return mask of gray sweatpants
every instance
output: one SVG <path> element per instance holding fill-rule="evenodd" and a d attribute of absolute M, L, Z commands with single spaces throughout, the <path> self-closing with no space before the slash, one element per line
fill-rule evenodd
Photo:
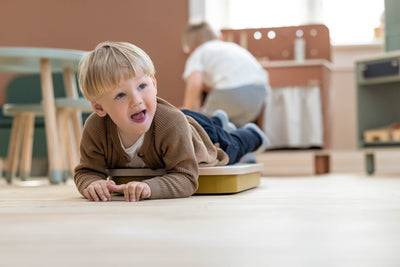
<path fill-rule="evenodd" d="M 252 122 L 257 118 L 260 113 L 266 98 L 267 91 L 270 89 L 263 85 L 257 85 L 248 85 L 230 89 L 218 90 L 220 89 L 214 89 L 209 93 L 208 93 L 201 111 L 207 116 L 212 116 L 217 109 L 222 109 L 227 113 L 230 121 L 238 127 L 241 127 L 248 122 Z"/>

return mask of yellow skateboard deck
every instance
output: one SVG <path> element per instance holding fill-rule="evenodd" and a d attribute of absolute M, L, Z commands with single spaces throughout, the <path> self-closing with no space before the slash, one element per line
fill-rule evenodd
<path fill-rule="evenodd" d="M 263 164 L 258 163 L 254 164 L 239 164 L 223 166 L 209 167 L 199 167 L 199 187 L 195 194 L 212 194 L 235 193 L 256 187 L 260 184 L 261 173 L 263 168 Z M 166 174 L 165 170 L 161 169 L 155 170 L 144 168 L 125 168 L 121 169 L 109 169 L 109 174 L 116 184 L 123 184 L 132 181 L 139 181 Z"/>

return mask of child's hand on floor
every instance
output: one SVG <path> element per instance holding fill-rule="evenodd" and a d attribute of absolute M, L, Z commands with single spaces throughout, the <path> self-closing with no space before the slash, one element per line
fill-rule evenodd
<path fill-rule="evenodd" d="M 92 201 L 110 201 L 111 199 L 111 193 L 113 192 L 108 189 L 107 184 L 111 184 L 115 185 L 115 182 L 113 181 L 100 180 L 98 181 L 92 182 L 87 188 L 83 190 L 83 195 L 88 199 Z"/>
<path fill-rule="evenodd" d="M 117 185 L 114 183 L 109 182 L 107 185 L 108 191 L 109 189 L 112 193 L 113 192 L 123 193 L 126 201 L 130 202 L 139 201 L 139 200 L 149 198 L 151 195 L 151 190 L 148 184 L 141 182 L 133 181 L 126 184 Z"/>

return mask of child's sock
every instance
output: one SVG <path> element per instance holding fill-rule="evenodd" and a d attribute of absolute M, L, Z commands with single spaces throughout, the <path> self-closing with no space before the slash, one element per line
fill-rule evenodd
<path fill-rule="evenodd" d="M 240 163 L 257 163 L 257 161 L 254 153 L 251 152 L 246 154 L 240 159 Z"/>
<path fill-rule="evenodd" d="M 214 115 L 212 116 L 217 118 L 221 121 L 222 127 L 224 130 L 230 133 L 237 129 L 235 125 L 231 122 L 229 121 L 228 116 L 224 110 L 218 109 L 220 110 L 216 110 L 213 114 Z"/>
<path fill-rule="evenodd" d="M 265 151 L 268 147 L 270 144 L 270 142 L 268 138 L 262 130 L 254 123 L 248 123 L 243 127 L 254 131 L 261 139 L 262 140 L 261 144 L 258 149 L 253 152 L 257 153 L 261 153 Z"/>

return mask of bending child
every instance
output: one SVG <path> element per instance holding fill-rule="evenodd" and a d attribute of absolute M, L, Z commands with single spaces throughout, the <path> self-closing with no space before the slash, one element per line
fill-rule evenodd
<path fill-rule="evenodd" d="M 199 113 L 187 110 L 180 110 L 157 96 L 157 85 L 153 63 L 144 51 L 130 43 L 114 42 L 103 42 L 82 59 L 79 72 L 79 85 L 84 95 L 92 104 L 94 111 L 85 123 L 80 149 L 81 156 L 80 162 L 75 169 L 74 179 L 78 190 L 86 198 L 93 201 L 110 201 L 112 192 L 123 193 L 126 201 L 138 201 L 142 199 L 189 197 L 198 189 L 198 166 L 218 166 L 237 163 L 244 154 L 258 149 L 265 150 L 269 141 L 262 131 L 253 123 L 229 133 L 222 128 L 228 124 L 227 118 L 223 116 L 209 118 Z M 134 181 L 117 186 L 113 181 L 107 181 L 108 173 L 107 168 L 138 168 L 165 169 L 167 174 L 138 182 Z"/>
<path fill-rule="evenodd" d="M 216 110 L 221 109 L 227 113 L 229 120 L 239 127 L 241 127 L 249 122 L 254 122 L 262 111 L 263 107 L 269 87 L 268 74 L 249 51 L 238 45 L 232 42 L 221 41 L 217 35 L 207 23 L 203 22 L 198 24 L 192 24 L 188 25 L 183 35 L 183 49 L 189 56 L 186 63 L 183 75 L 186 85 L 183 108 L 194 110 L 198 110 L 199 103 L 202 99 L 203 93 L 207 93 L 200 111 L 207 116 L 211 116 Z"/>

